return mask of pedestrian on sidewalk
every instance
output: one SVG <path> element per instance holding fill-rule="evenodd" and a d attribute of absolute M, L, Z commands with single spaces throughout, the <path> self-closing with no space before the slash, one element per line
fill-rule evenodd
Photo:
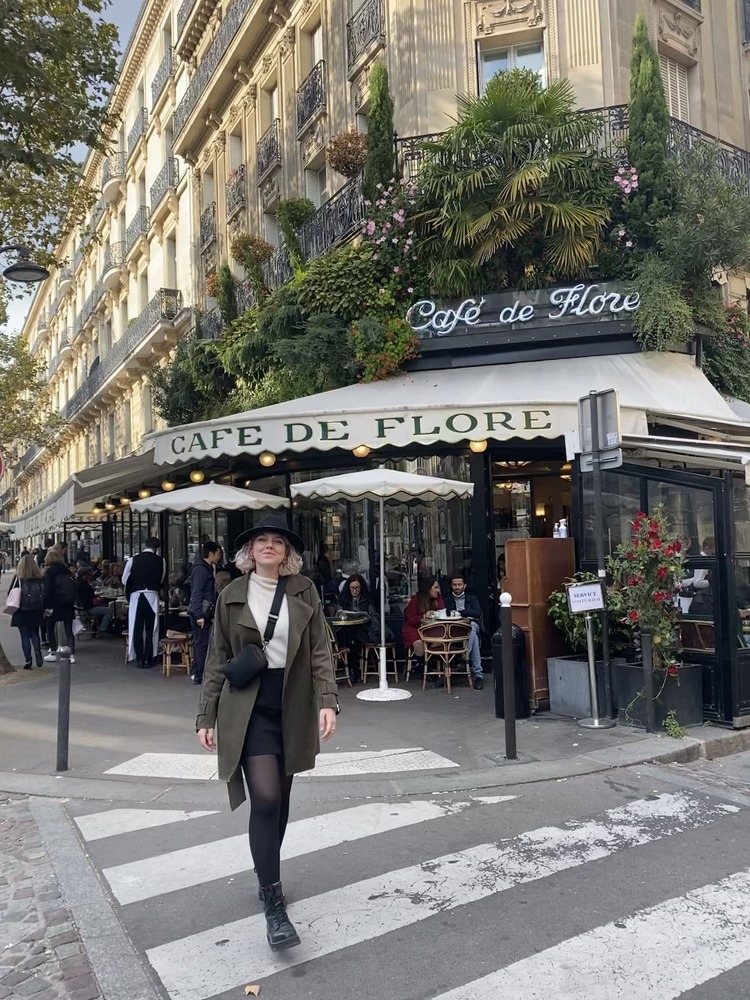
<path fill-rule="evenodd" d="M 122 580 L 129 603 L 128 625 L 129 641 L 127 661 L 136 659 L 140 668 L 149 668 L 153 666 L 154 658 L 159 645 L 159 599 L 167 578 L 166 561 L 157 554 L 161 544 L 157 537 L 148 537 L 144 551 L 127 560 L 122 576 Z"/>
<path fill-rule="evenodd" d="M 209 540 L 202 544 L 201 558 L 194 563 L 190 575 L 190 599 L 188 608 L 193 640 L 193 669 L 191 677 L 194 683 L 198 685 L 202 683 L 216 600 L 215 568 L 221 556 L 221 547 L 214 541 Z"/>
<path fill-rule="evenodd" d="M 11 626 L 19 629 L 21 645 L 25 660 L 24 670 L 32 670 L 32 647 L 37 667 L 41 667 L 43 662 L 40 631 L 44 626 L 44 583 L 43 574 L 32 555 L 25 555 L 20 559 L 9 591 L 19 587 L 21 592 L 19 608 L 11 616 Z"/>
<path fill-rule="evenodd" d="M 44 581 L 44 607 L 47 618 L 47 635 L 50 651 L 44 659 L 49 662 L 56 661 L 58 644 L 56 626 L 59 622 L 64 625 L 66 644 L 71 652 L 70 660 L 71 664 L 75 663 L 75 642 L 72 626 L 75 615 L 75 606 L 77 598 L 75 583 L 69 569 L 64 561 L 62 549 L 58 544 L 48 550 L 45 558 Z"/>
<path fill-rule="evenodd" d="M 272 950 L 287 949 L 301 942 L 288 916 L 280 876 L 280 851 L 287 824 L 293 774 L 313 769 L 320 742 L 334 734 L 338 700 L 332 657 L 319 597 L 312 581 L 301 575 L 303 541 L 280 516 L 269 515 L 259 524 L 237 537 L 236 565 L 245 575 L 230 582 L 219 595 L 196 725 L 200 745 L 211 752 L 218 745 L 218 777 L 227 782 L 232 810 L 244 802 L 243 772 L 250 798 L 249 840 L 266 918 L 267 939 Z M 264 651 L 260 659 L 252 646 Z M 234 678 L 231 688 L 225 670 Z"/>

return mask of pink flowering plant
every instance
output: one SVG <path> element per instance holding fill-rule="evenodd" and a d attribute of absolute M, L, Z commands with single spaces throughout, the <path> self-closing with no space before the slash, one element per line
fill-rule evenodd
<path fill-rule="evenodd" d="M 750 399 L 750 317 L 741 304 L 733 304 L 727 307 L 721 306 L 721 313 L 711 325 L 716 331 L 716 336 L 705 339 L 703 371 L 714 385 L 721 386 L 723 392 L 743 400 Z"/>
<path fill-rule="evenodd" d="M 366 218 L 362 226 L 363 243 L 370 249 L 375 281 L 386 301 L 393 304 L 397 313 L 401 311 L 427 290 L 427 272 L 420 260 L 417 235 L 413 221 L 419 192 L 415 181 L 403 179 L 387 186 L 377 185 L 375 202 L 365 201 Z"/>
<path fill-rule="evenodd" d="M 676 599 L 679 595 L 684 574 L 684 554 L 681 540 L 670 532 L 663 505 L 657 505 L 651 515 L 639 512 L 633 520 L 631 539 L 620 544 L 608 564 L 616 586 L 622 591 L 624 615 L 622 623 L 631 629 L 639 647 L 642 632 L 647 630 L 651 634 L 653 667 L 664 674 L 664 683 L 669 675 L 677 675 L 679 664 L 679 610 Z"/>
<path fill-rule="evenodd" d="M 617 171 L 614 178 L 614 183 L 620 190 L 625 197 L 638 190 L 639 177 L 635 167 L 630 167 L 620 166 Z"/>

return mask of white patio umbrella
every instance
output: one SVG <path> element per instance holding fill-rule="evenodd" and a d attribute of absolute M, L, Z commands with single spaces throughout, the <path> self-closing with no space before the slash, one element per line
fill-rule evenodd
<path fill-rule="evenodd" d="M 237 510 L 242 509 L 261 510 L 259 509 L 289 507 L 289 500 L 285 497 L 280 497 L 225 485 L 210 482 L 205 484 L 159 494 L 133 502 L 130 508 L 141 513 L 148 512 L 156 513 L 165 512 L 181 513 L 189 510 L 210 511 L 217 509 Z"/>
<path fill-rule="evenodd" d="M 8 522 L 0 521 L 0 532 L 4 533 L 13 534 L 15 531 L 15 527 L 12 523 Z"/>
<path fill-rule="evenodd" d="M 381 630 L 379 654 L 379 688 L 375 690 L 365 690 L 358 693 L 358 699 L 369 701 L 388 701 L 403 700 L 411 697 L 410 692 L 388 687 L 387 676 L 385 634 L 385 563 L 384 540 L 384 506 L 386 499 L 404 503 L 415 498 L 426 500 L 468 498 L 473 495 L 474 484 L 420 475 L 414 475 L 384 468 L 377 468 L 354 473 L 328 477 L 291 486 L 291 495 L 313 500 L 346 500 L 355 501 L 367 499 L 379 503 L 380 620 Z"/>

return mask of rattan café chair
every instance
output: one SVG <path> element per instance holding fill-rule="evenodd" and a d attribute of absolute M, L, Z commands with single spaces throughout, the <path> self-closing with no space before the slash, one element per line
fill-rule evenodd
<path fill-rule="evenodd" d="M 454 622 L 447 620 L 430 623 L 420 627 L 419 632 L 425 648 L 425 666 L 422 686 L 425 690 L 428 674 L 444 678 L 447 693 L 451 694 L 451 678 L 454 673 L 466 674 L 469 687 L 473 688 L 468 652 L 472 626 L 464 622 Z"/>

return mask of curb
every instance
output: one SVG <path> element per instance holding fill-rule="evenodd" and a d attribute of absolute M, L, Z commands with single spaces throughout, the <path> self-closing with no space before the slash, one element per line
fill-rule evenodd
<path fill-rule="evenodd" d="M 687 737 L 676 746 L 664 747 L 668 737 L 654 736 L 643 739 L 632 745 L 622 745 L 559 760 L 505 762 L 493 768 L 457 773 L 446 772 L 375 779 L 370 776 L 305 778 L 296 783 L 297 792 L 309 800 L 380 798 L 440 794 L 565 779 L 641 764 L 691 763 L 701 759 L 712 760 L 750 750 L 750 729 L 739 731 L 713 729 L 711 737 L 705 737 L 706 727 L 700 727 L 701 737 Z M 217 781 L 182 780 L 177 783 L 154 779 L 125 780 L 116 776 L 91 778 L 62 775 L 0 772 L 0 792 L 58 799 L 85 799 L 107 801 L 159 802 L 165 806 L 215 795 L 224 802 L 223 784 Z"/>

